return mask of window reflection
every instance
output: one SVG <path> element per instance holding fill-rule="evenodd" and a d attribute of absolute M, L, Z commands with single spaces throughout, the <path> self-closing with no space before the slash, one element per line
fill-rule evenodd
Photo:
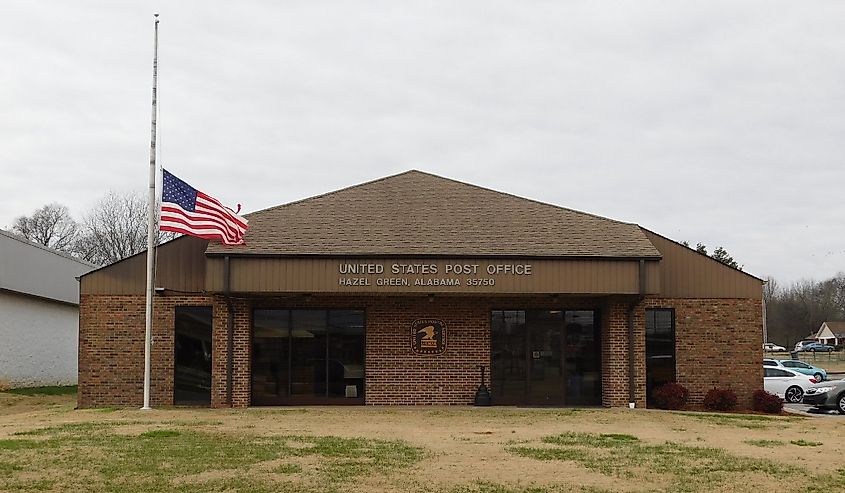
<path fill-rule="evenodd" d="M 558 310 L 494 310 L 491 315 L 492 332 L 491 336 L 492 386 L 494 401 L 498 404 L 568 405 L 599 405 L 601 400 L 601 363 L 600 332 L 595 323 L 595 312 L 591 310 L 570 311 Z"/>
<path fill-rule="evenodd" d="M 364 375 L 365 345 L 364 312 L 360 310 L 296 310 L 260 309 L 254 311 L 253 360 L 253 404 L 319 403 L 324 400 L 341 400 L 347 403 L 362 403 L 364 395 Z"/>
<path fill-rule="evenodd" d="M 646 334 L 646 382 L 647 402 L 651 402 L 652 394 L 654 389 L 664 384 L 676 381 L 675 350 L 675 330 L 674 309 L 647 309 L 645 322 Z"/>
<path fill-rule="evenodd" d="M 174 373 L 174 403 L 178 405 L 209 405 L 211 400 L 212 327 L 212 307 L 187 307 L 181 306 L 175 308 Z"/>

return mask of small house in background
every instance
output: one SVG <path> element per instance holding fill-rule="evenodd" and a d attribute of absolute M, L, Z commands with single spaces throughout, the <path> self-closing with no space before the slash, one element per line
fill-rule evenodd
<path fill-rule="evenodd" d="M 823 322 L 818 332 L 814 334 L 813 339 L 820 343 L 838 346 L 845 342 L 845 321 L 828 321 Z"/>
<path fill-rule="evenodd" d="M 0 230 L 0 383 L 14 387 L 75 384 L 77 380 L 78 328 L 79 312 L 78 277 L 94 268 L 92 264 L 74 258 L 66 254 L 34 243 L 4 230 Z"/>

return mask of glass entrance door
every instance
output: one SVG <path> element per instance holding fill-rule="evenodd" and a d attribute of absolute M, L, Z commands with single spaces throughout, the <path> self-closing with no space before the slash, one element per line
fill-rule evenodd
<path fill-rule="evenodd" d="M 491 388 L 494 403 L 498 405 L 543 405 L 550 406 L 573 405 L 599 405 L 601 397 L 600 383 L 601 379 L 599 328 L 594 324 L 595 312 L 591 310 L 568 311 L 560 310 L 497 310 L 492 312 L 491 357 Z"/>
<path fill-rule="evenodd" d="M 528 340 L 529 353 L 528 368 L 527 403 L 533 405 L 563 405 L 565 401 L 565 390 L 566 386 L 564 362 L 563 331 L 563 316 L 561 311 L 541 311 L 535 310 L 526 312 L 526 326 L 525 330 Z"/>

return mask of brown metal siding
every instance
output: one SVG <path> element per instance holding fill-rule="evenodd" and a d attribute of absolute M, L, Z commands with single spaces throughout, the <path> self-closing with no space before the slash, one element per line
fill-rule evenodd
<path fill-rule="evenodd" d="M 724 265 L 719 262 L 647 230 L 643 230 L 646 235 L 662 254 L 660 276 L 661 296 L 667 298 L 739 298 L 762 299 L 762 281 L 752 276 Z"/>
<path fill-rule="evenodd" d="M 205 250 L 209 241 L 197 238 L 185 236 L 162 245 L 157 250 L 156 286 L 183 292 L 202 292 L 204 288 L 206 263 Z M 80 291 L 81 295 L 92 294 L 108 294 L 119 295 L 144 293 L 146 284 L 146 253 L 141 253 L 83 276 L 80 283 Z"/>
<path fill-rule="evenodd" d="M 233 292 L 252 293 L 280 293 L 289 292 L 312 293 L 530 293 L 593 294 L 637 294 L 639 290 L 639 262 L 635 260 L 546 260 L 526 259 L 522 260 L 474 259 L 369 259 L 305 258 L 236 258 L 231 258 L 231 288 Z M 207 259 L 206 290 L 219 293 L 223 288 L 223 259 L 216 257 Z M 438 273 L 427 275 L 393 275 L 390 271 L 393 263 L 412 264 L 436 264 Z M 340 275 L 340 266 L 345 263 L 364 264 L 377 264 L 385 267 L 382 275 Z M 532 264 L 532 275 L 486 274 L 486 267 L 490 265 Z M 656 295 L 660 290 L 660 267 L 658 261 L 646 261 L 646 293 Z M 478 264 L 478 275 L 446 274 L 446 264 Z M 416 279 L 426 280 L 431 278 L 452 278 L 460 280 L 461 286 L 447 286 L 413 285 Z M 377 285 L 378 278 L 391 278 L 408 279 L 410 286 Z M 339 278 L 366 278 L 369 282 L 369 286 L 348 286 L 339 284 Z M 495 286 L 468 286 L 467 281 L 472 278 L 495 279 Z"/>

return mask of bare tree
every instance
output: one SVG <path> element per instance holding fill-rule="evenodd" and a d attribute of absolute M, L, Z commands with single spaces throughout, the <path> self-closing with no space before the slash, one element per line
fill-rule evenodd
<path fill-rule="evenodd" d="M 809 333 L 817 331 L 822 322 L 841 320 L 845 317 L 845 275 L 840 273 L 833 277 L 820 282 L 812 280 L 800 280 L 786 287 L 779 286 L 771 281 L 764 290 L 767 306 L 769 340 L 789 345 L 808 336 Z"/>
<path fill-rule="evenodd" d="M 112 263 L 145 250 L 147 246 L 147 200 L 141 194 L 109 192 L 104 198 L 100 200 L 82 221 L 81 233 L 74 249 L 77 256 L 95 264 L 104 265 Z M 170 233 L 159 233 L 158 243 L 164 242 L 179 235 Z"/>
<path fill-rule="evenodd" d="M 766 281 L 763 287 L 763 296 L 767 305 L 770 305 L 780 293 L 781 289 L 779 284 L 775 278 L 771 276 L 767 276 L 765 280 Z"/>
<path fill-rule="evenodd" d="M 66 206 L 56 203 L 51 203 L 38 209 L 30 216 L 21 216 L 16 219 L 11 229 L 18 234 L 33 242 L 61 251 L 70 252 L 75 244 L 79 230 L 78 225 L 70 215 Z"/>

